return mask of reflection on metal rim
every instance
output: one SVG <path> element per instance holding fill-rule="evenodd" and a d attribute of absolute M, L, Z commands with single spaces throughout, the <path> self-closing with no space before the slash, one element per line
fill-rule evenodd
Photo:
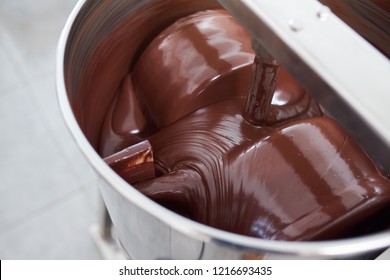
<path fill-rule="evenodd" d="M 211 248 L 224 248 L 241 253 L 233 256 L 242 256 L 244 252 L 257 252 L 263 254 L 272 254 L 284 256 L 290 256 L 322 258 L 346 257 L 352 255 L 358 255 L 390 246 L 390 231 L 383 232 L 361 237 L 342 240 L 311 242 L 299 242 L 271 241 L 248 237 L 230 233 L 206 226 L 180 216 L 164 208 L 141 194 L 133 188 L 129 188 L 129 185 L 107 166 L 91 145 L 81 129 L 75 117 L 69 100 L 66 86 L 64 69 L 65 65 L 65 56 L 68 40 L 72 34 L 70 34 L 72 26 L 76 19 L 84 16 L 81 12 L 89 12 L 82 9 L 87 0 L 80 0 L 72 12 L 62 32 L 59 42 L 57 54 L 57 69 L 56 78 L 58 98 L 63 116 L 77 144 L 90 163 L 101 177 L 105 185 L 103 194 L 108 193 L 117 199 L 125 201 L 139 209 L 152 217 L 158 223 L 162 224 L 161 228 L 168 227 L 172 232 L 177 232 L 187 238 L 196 240 L 204 244 L 211 244 Z M 145 258 L 162 257 L 151 252 L 138 255 Z M 122 241 L 127 251 L 131 253 L 131 246 L 126 246 L 126 242 Z M 139 1 L 128 1 L 129 5 L 138 3 Z M 210 253 L 211 257 L 219 255 Z M 124 2 L 120 0 L 112 2 Z M 123 233 L 120 238 L 124 238 Z"/>

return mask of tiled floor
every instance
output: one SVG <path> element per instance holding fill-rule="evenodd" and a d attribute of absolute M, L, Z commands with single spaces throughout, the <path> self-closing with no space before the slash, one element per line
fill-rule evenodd
<path fill-rule="evenodd" d="M 80 153 L 69 133 L 62 119 L 57 102 L 55 87 L 55 62 L 56 46 L 62 28 L 76 0 L 0 0 L 0 259 L 98 259 L 100 255 L 89 233 L 89 228 L 98 218 L 98 191 L 96 185 L 96 175 Z"/>

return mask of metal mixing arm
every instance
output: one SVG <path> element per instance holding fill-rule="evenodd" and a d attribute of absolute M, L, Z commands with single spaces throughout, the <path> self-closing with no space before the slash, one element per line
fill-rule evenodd
<path fill-rule="evenodd" d="M 362 146 L 379 164 L 389 171 L 390 166 L 390 63 L 388 59 L 373 47 L 323 5 L 315 0 L 302 0 L 298 1 L 284 0 L 218 0 L 245 28 L 251 32 L 254 41 L 260 44 L 282 65 L 313 95 L 329 115 L 335 118 Z"/>

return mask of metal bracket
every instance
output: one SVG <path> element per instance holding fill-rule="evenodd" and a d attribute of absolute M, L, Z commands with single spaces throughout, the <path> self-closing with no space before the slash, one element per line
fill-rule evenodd
<path fill-rule="evenodd" d="M 384 169 L 390 171 L 390 72 L 390 63 L 388 59 L 373 47 L 323 5 L 316 0 L 302 0 L 298 1 L 282 0 L 218 0 L 253 36 L 253 40 L 262 45 L 282 65 L 287 68 L 306 89 L 318 101 L 328 114 L 337 120 L 358 142 Z"/>

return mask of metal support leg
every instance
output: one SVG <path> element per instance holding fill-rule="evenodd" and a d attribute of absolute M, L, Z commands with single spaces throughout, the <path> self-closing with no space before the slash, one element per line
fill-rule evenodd
<path fill-rule="evenodd" d="M 106 207 L 102 198 L 100 196 L 99 223 L 93 224 L 90 229 L 91 234 L 103 258 L 109 260 L 121 260 L 126 259 L 125 255 L 116 239 L 115 235 L 115 231 L 112 222 L 111 218 Z"/>

